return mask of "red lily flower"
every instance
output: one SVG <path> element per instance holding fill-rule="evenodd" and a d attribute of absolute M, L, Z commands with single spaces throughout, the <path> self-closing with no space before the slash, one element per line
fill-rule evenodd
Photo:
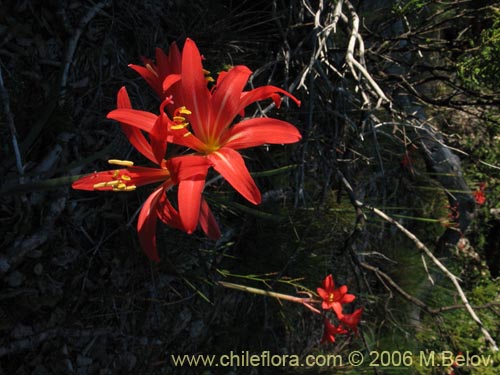
<path fill-rule="evenodd" d="M 121 124 L 123 130 L 131 143 L 142 154 L 161 168 L 134 167 L 131 161 L 109 160 L 110 164 L 127 167 L 109 171 L 95 172 L 76 181 L 72 185 L 73 189 L 88 190 L 113 191 L 133 191 L 138 186 L 159 182 L 163 182 L 146 200 L 140 212 L 137 227 L 140 243 L 147 256 L 152 260 L 159 261 L 159 257 L 156 249 L 156 222 L 158 218 L 168 225 L 187 232 L 193 232 L 184 227 L 179 213 L 167 199 L 166 192 L 174 186 L 179 184 L 179 209 L 190 212 L 195 210 L 189 207 L 194 204 L 199 214 L 195 221 L 210 238 L 215 239 L 220 238 L 220 232 L 216 221 L 206 201 L 199 195 L 192 197 L 190 191 L 193 186 L 203 185 L 209 166 L 205 158 L 198 156 L 186 156 L 164 160 L 163 156 L 166 150 L 166 132 L 171 122 L 162 110 L 167 101 L 161 105 L 161 114 L 157 116 L 149 114 L 154 120 L 151 127 L 144 129 L 150 133 L 150 143 L 139 128 Z M 122 87 L 117 96 L 118 107 L 133 112 L 126 90 Z"/>
<path fill-rule="evenodd" d="M 273 99 L 278 108 L 281 101 L 279 93 L 288 96 L 299 105 L 300 103 L 294 96 L 279 88 L 272 86 L 263 86 L 247 92 L 242 91 L 252 72 L 245 66 L 236 66 L 226 73 L 220 75 L 211 92 L 208 88 L 200 54 L 193 40 L 187 39 L 183 48 L 180 78 L 178 74 L 172 74 L 166 77 L 163 86 L 164 92 L 171 88 L 174 92 L 174 100 L 177 107 L 172 116 L 177 125 L 171 126 L 168 141 L 185 146 L 206 157 L 211 166 L 225 178 L 241 195 L 254 204 L 261 203 L 261 194 L 250 175 L 241 155 L 237 150 L 268 144 L 285 144 L 297 142 L 301 139 L 301 135 L 295 127 L 287 122 L 275 119 L 261 118 L 245 120 L 231 127 L 232 122 L 238 114 L 242 114 L 247 106 L 257 101 L 269 98 Z M 108 117 L 144 130 L 152 129 L 156 118 L 147 112 L 137 111 L 125 113 L 123 109 L 118 109 L 108 114 Z M 189 214 L 181 213 L 182 221 L 186 229 L 195 227 L 198 213 L 193 211 Z M 192 195 L 201 194 L 203 187 L 201 184 L 193 187 Z M 192 132 L 187 130 L 188 123 L 186 116 L 189 116 Z"/>
<path fill-rule="evenodd" d="M 332 308 L 336 315 L 341 320 L 344 315 L 342 311 L 342 304 L 348 303 L 352 302 L 355 298 L 355 296 L 351 294 L 347 294 L 348 287 L 344 285 L 336 289 L 332 275 L 330 273 L 324 280 L 322 284 L 323 288 L 317 288 L 317 292 L 319 296 L 323 299 L 322 304 L 322 308 L 326 310 Z"/>
<path fill-rule="evenodd" d="M 345 328 L 340 325 L 339 326 L 335 326 L 332 324 L 330 322 L 327 318 L 324 318 L 324 331 L 323 336 L 320 343 L 322 344 L 328 342 L 334 343 L 335 341 L 335 335 L 340 334 L 345 334 L 349 332 L 345 329 Z"/>
<path fill-rule="evenodd" d="M 361 315 L 363 311 L 363 308 L 359 308 L 352 313 L 350 314 L 344 314 L 342 318 L 340 320 L 342 324 L 343 325 L 354 331 L 357 335 L 358 329 L 357 327 L 361 318 Z"/>

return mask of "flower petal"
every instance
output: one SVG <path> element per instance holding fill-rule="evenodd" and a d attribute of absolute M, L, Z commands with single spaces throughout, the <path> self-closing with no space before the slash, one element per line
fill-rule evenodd
<path fill-rule="evenodd" d="M 161 221 L 170 226 L 177 229 L 184 231 L 184 228 L 180 219 L 179 213 L 173 206 L 165 194 L 161 196 L 160 201 L 158 207 L 157 214 Z"/>
<path fill-rule="evenodd" d="M 119 108 L 108 113 L 107 118 L 116 120 L 126 125 L 129 125 L 140 129 L 145 131 L 149 133 L 153 127 L 157 120 L 158 116 L 154 114 L 149 112 L 126 108 Z"/>
<path fill-rule="evenodd" d="M 155 158 L 152 151 L 151 146 L 141 130 L 132 126 L 121 123 L 121 131 L 125 134 L 129 141 L 140 153 L 151 161 L 156 162 Z M 130 100 L 127 92 L 125 87 L 122 87 L 119 91 L 117 95 L 117 108 L 132 108 Z"/>
<path fill-rule="evenodd" d="M 325 289 L 321 288 L 317 288 L 317 292 L 320 297 L 324 300 L 328 300 L 329 296 L 329 294 Z"/>
<path fill-rule="evenodd" d="M 259 146 L 265 144 L 286 144 L 298 142 L 302 137 L 296 127 L 287 122 L 271 118 L 256 118 L 248 120 L 242 121 L 231 128 L 228 132 L 227 139 L 224 146 L 236 149 L 241 149 Z"/>
<path fill-rule="evenodd" d="M 171 129 L 168 140 L 171 143 L 187 147 L 193 150 L 200 152 L 204 152 L 206 145 L 194 134 L 190 132 L 184 128 L 182 129 Z"/>
<path fill-rule="evenodd" d="M 106 171 L 95 172 L 81 178 L 74 182 L 73 181 L 72 187 L 73 189 L 82 190 L 92 191 L 96 190 L 109 191 L 113 190 L 111 186 L 104 187 L 97 189 L 94 188 L 94 185 L 105 182 L 110 182 L 114 180 L 114 176 L 115 170 L 110 170 Z"/>
<path fill-rule="evenodd" d="M 252 72 L 245 66 L 236 66 L 223 76 L 224 77 L 216 87 L 212 95 L 211 101 L 212 113 L 212 117 L 209 121 L 211 128 L 208 132 L 210 137 L 215 139 L 224 129 L 228 127 L 239 112 L 239 108 L 240 98 L 248 79 Z"/>
<path fill-rule="evenodd" d="M 164 52 L 162 49 L 157 47 L 155 50 L 156 63 L 157 73 L 158 73 L 158 77 L 160 80 L 164 78 L 169 72 L 169 62 L 168 57 Z"/>
<path fill-rule="evenodd" d="M 339 302 L 343 304 L 351 303 L 352 302 L 356 299 L 356 296 L 352 294 L 345 294 L 341 299 Z"/>
<path fill-rule="evenodd" d="M 199 221 L 202 193 L 205 183 L 205 178 L 193 178 L 179 182 L 178 197 L 179 213 L 185 231 L 189 234 L 193 233 L 196 229 Z"/>
<path fill-rule="evenodd" d="M 176 43 L 172 42 L 169 49 L 168 58 L 168 74 L 180 74 L 181 70 L 182 62 L 182 57 L 178 47 Z"/>
<path fill-rule="evenodd" d="M 171 158 L 166 161 L 166 168 L 170 171 L 173 180 L 176 184 L 183 180 L 186 180 L 197 176 L 201 178 L 207 174 L 207 171 L 210 165 L 206 157 L 199 155 L 186 155 Z"/>
<path fill-rule="evenodd" d="M 263 100 L 269 98 L 273 100 L 277 108 L 279 108 L 281 103 L 281 99 L 278 93 L 285 95 L 292 99 L 300 107 L 300 101 L 296 97 L 284 90 L 274 86 L 270 85 L 261 86 L 243 94 L 240 101 L 240 106 L 237 112 L 243 111 L 245 107 L 257 101 Z"/>
<path fill-rule="evenodd" d="M 162 82 L 159 78 L 158 76 L 148 69 L 142 66 L 133 64 L 129 64 L 128 66 L 139 74 L 148 84 L 156 93 L 159 97 L 162 97 L 163 91 L 162 86 Z"/>
<path fill-rule="evenodd" d="M 170 121 L 165 113 L 161 113 L 152 129 L 151 130 L 151 145 L 154 156 L 157 164 L 160 165 L 162 160 L 165 156 L 167 148 L 167 141 L 169 125 Z"/>
<path fill-rule="evenodd" d="M 160 261 L 156 246 L 156 230 L 157 214 L 156 212 L 159 198 L 164 191 L 163 185 L 161 187 L 155 190 L 146 200 L 139 214 L 137 228 L 140 245 L 147 256 L 152 260 L 158 262 Z"/>
<path fill-rule="evenodd" d="M 230 184 L 245 198 L 253 204 L 259 204 L 261 201 L 261 195 L 254 181 L 250 175 L 242 157 L 238 152 L 230 148 L 224 147 L 207 155 L 208 160 L 210 161 L 216 171 L 220 173 L 227 181 Z"/>
<path fill-rule="evenodd" d="M 163 168 L 154 168 L 135 166 L 119 171 L 123 174 L 127 174 L 131 178 L 130 182 L 136 186 L 141 186 L 157 182 L 165 181 L 170 179 L 170 174 L 168 170 Z"/>
<path fill-rule="evenodd" d="M 167 91 L 168 90 L 176 83 L 181 80 L 181 75 L 179 74 L 168 74 L 163 81 L 162 86 L 163 91 Z"/>
<path fill-rule="evenodd" d="M 190 120 L 194 133 L 203 140 L 206 140 L 207 133 L 206 130 L 207 123 L 210 117 L 210 93 L 207 87 L 201 61 L 201 56 L 196 45 L 191 39 L 187 38 L 183 49 L 182 58 L 182 97 L 183 101 L 182 105 L 186 106 L 192 113 Z"/>
<path fill-rule="evenodd" d="M 209 239 L 216 240 L 220 238 L 221 234 L 217 221 L 205 199 L 202 198 L 199 219 L 200 226 L 203 231 L 208 237 Z"/>
<path fill-rule="evenodd" d="M 328 292 L 326 293 L 332 293 L 334 289 L 335 285 L 334 283 L 333 276 L 330 274 L 326 276 L 322 283 L 323 287 L 324 290 Z"/>
<path fill-rule="evenodd" d="M 336 314 L 337 318 L 340 320 L 342 320 L 344 315 L 343 312 L 342 304 L 338 302 L 334 302 L 330 304 L 333 310 Z"/>

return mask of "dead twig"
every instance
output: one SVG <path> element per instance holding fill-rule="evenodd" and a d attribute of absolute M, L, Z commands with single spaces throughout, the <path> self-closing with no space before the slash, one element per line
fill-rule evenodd
<path fill-rule="evenodd" d="M 24 168 L 21 154 L 17 137 L 17 133 L 12 113 L 10 109 L 10 101 L 8 92 L 5 87 L 2 74 L 1 67 L 0 68 L 0 98 L 2 102 L 2 110 L 4 114 L 7 126 L 8 126 L 11 135 L 13 148 L 15 156 L 16 162 L 16 166 L 20 177 L 20 181 L 22 184 L 22 177 L 24 174 Z"/>

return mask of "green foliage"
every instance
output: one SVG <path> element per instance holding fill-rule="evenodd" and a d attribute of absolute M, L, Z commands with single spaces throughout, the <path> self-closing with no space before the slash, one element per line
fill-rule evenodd
<path fill-rule="evenodd" d="M 485 89 L 495 91 L 500 89 L 500 55 L 500 14 L 497 10 L 493 16 L 493 24 L 491 27 L 484 29 L 481 33 L 478 41 L 470 40 L 472 48 L 462 55 L 457 64 L 458 74 L 461 80 L 468 86 L 475 89 Z"/>

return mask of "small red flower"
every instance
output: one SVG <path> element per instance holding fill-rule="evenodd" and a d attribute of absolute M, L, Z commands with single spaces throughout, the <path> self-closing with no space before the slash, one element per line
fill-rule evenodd
<path fill-rule="evenodd" d="M 486 197 L 485 193 L 486 183 L 482 182 L 484 183 L 480 183 L 477 190 L 473 192 L 473 195 L 475 200 L 478 205 L 483 205 L 486 201 Z"/>
<path fill-rule="evenodd" d="M 342 305 L 354 301 L 355 296 L 351 294 L 347 294 L 348 287 L 344 285 L 336 289 L 332 275 L 330 274 L 324 279 L 322 284 L 323 288 L 317 288 L 317 292 L 319 296 L 323 299 L 322 304 L 322 308 L 326 310 L 332 308 L 340 320 L 343 316 L 342 309 Z"/>
<path fill-rule="evenodd" d="M 340 320 L 342 324 L 356 333 L 358 332 L 358 325 L 361 318 L 361 315 L 363 311 L 363 308 L 360 308 L 356 310 L 351 314 L 344 314 L 342 318 Z"/>
<path fill-rule="evenodd" d="M 348 333 L 348 331 L 340 325 L 339 326 L 335 326 L 326 318 L 324 318 L 324 331 L 323 336 L 320 343 L 322 344 L 327 342 L 334 343 L 335 341 L 335 335 L 340 334 L 344 334 Z"/>

